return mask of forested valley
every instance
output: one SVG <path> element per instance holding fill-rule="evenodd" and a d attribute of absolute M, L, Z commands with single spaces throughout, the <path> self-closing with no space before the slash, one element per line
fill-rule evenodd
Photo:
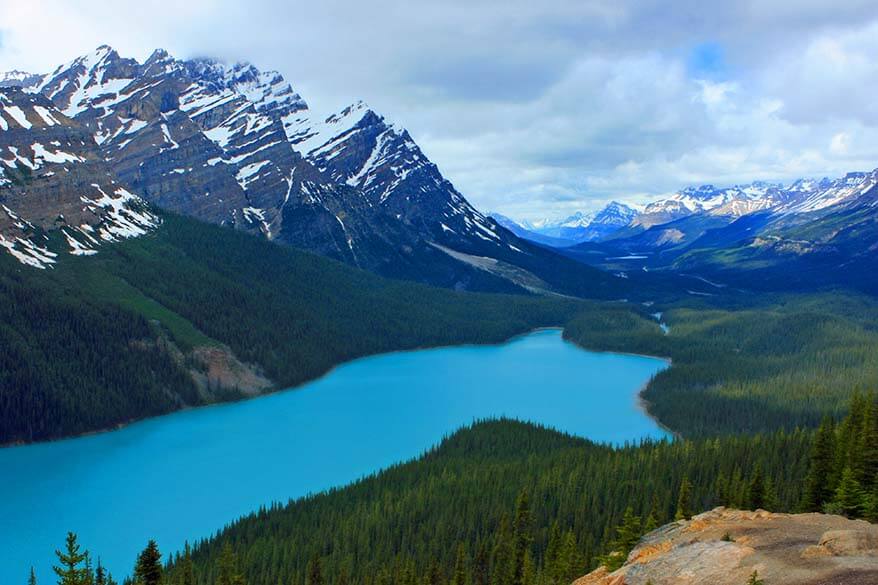
<path fill-rule="evenodd" d="M 829 291 L 811 295 L 765 295 L 729 294 L 710 299 L 682 300 L 634 309 L 622 304 L 603 306 L 603 310 L 582 311 L 565 326 L 565 337 L 589 349 L 640 353 L 672 358 L 673 366 L 657 375 L 643 393 L 649 412 L 674 431 L 688 437 L 733 433 L 762 432 L 784 428 L 817 427 L 826 414 L 838 419 L 846 413 L 853 394 L 878 388 L 878 303 L 871 297 L 840 291 Z M 654 316 L 658 312 L 671 331 L 664 335 Z"/>
<path fill-rule="evenodd" d="M 419 459 L 390 468 L 351 485 L 258 511 L 182 551 L 162 551 L 152 542 L 132 564 L 131 583 L 147 585 L 339 584 L 564 585 L 599 564 L 617 565 L 645 531 L 718 505 L 786 511 L 824 511 L 875 520 L 878 515 L 878 408 L 868 390 L 877 386 L 878 309 L 871 298 L 847 294 L 764 296 L 757 301 L 732 295 L 706 300 L 658 299 L 654 306 L 510 295 L 468 294 L 385 280 L 311 255 L 271 245 L 231 231 L 168 215 L 158 234 L 109 247 L 92 259 L 73 258 L 42 274 L 7 266 L 0 273 L 5 348 L 2 384 L 28 391 L 4 392 L 5 440 L 30 440 L 98 428 L 211 400 L 193 384 L 186 352 L 203 345 L 224 345 L 246 362 L 259 364 L 278 386 L 292 385 L 318 375 L 339 361 L 390 349 L 468 342 L 496 342 L 537 326 L 566 324 L 564 337 L 587 348 L 670 356 L 674 365 L 656 376 L 644 392 L 650 410 L 680 438 L 612 448 L 512 419 L 484 421 L 456 432 Z M 97 550 L 88 555 L 72 534 L 57 563 L 63 585 L 111 585 Z M 45 323 L 68 333 L 64 339 L 39 333 Z M 327 296 L 326 290 L 355 290 L 357 295 Z"/>
<path fill-rule="evenodd" d="M 800 431 L 688 441 L 653 441 L 613 448 L 515 420 L 484 421 L 457 432 L 419 459 L 390 468 L 352 485 L 262 510 L 231 525 L 214 538 L 193 545 L 190 555 L 170 555 L 163 570 L 165 584 L 277 583 L 281 584 L 356 583 L 507 584 L 568 583 L 617 547 L 630 545 L 624 531 L 638 536 L 651 527 L 722 504 L 788 510 L 796 509 L 802 500 L 802 480 L 809 466 L 811 432 Z M 223 577 L 231 553 L 240 581 Z"/>
<path fill-rule="evenodd" d="M 280 246 L 228 229 L 169 214 L 155 234 L 106 246 L 99 255 L 83 257 L 66 256 L 53 269 L 42 271 L 22 266 L 6 254 L 0 254 L 0 373 L 0 444 L 41 440 L 109 428 L 119 424 L 189 406 L 244 397 L 236 387 L 205 389 L 195 385 L 192 374 L 204 366 L 191 358 L 193 348 L 221 346 L 265 375 L 276 388 L 287 388 L 315 378 L 341 362 L 373 353 L 451 344 L 499 342 L 536 327 L 564 325 L 580 304 L 568 299 L 512 295 L 464 293 L 385 279 L 315 255 Z"/>

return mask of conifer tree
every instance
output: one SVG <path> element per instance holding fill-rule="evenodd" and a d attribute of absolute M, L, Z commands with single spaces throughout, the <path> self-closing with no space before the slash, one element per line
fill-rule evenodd
<path fill-rule="evenodd" d="M 829 511 L 840 513 L 850 517 L 858 517 L 862 511 L 864 500 L 864 496 L 862 488 L 856 479 L 853 470 L 847 466 L 844 470 Z"/>
<path fill-rule="evenodd" d="M 87 585 L 87 572 L 85 568 L 79 566 L 84 563 L 88 556 L 87 551 L 80 552 L 80 545 L 78 544 L 76 534 L 72 532 L 68 532 L 64 553 L 56 549 L 55 553 L 59 561 L 59 566 L 52 567 L 58 578 L 58 585 Z"/>
<path fill-rule="evenodd" d="M 338 578 L 336 580 L 336 585 L 349 585 L 350 581 L 348 570 L 346 566 L 342 566 L 339 572 Z M 409 563 L 403 569 L 404 574 L 403 583 L 412 583 L 414 579 L 413 578 L 412 569 Z"/>
<path fill-rule="evenodd" d="M 608 554 L 601 558 L 601 563 L 611 572 L 622 566 L 631 550 L 633 549 L 642 534 L 642 527 L 640 517 L 635 515 L 630 505 L 625 511 L 622 522 L 616 529 L 616 535 L 610 545 Z"/>
<path fill-rule="evenodd" d="M 431 563 L 425 579 L 425 585 L 443 585 L 444 579 L 441 568 L 437 559 L 434 558 Z"/>
<path fill-rule="evenodd" d="M 514 553 L 513 562 L 513 572 L 512 585 L 524 585 L 525 571 L 525 561 L 530 549 L 531 543 L 533 538 L 531 534 L 531 514 L 528 494 L 526 490 L 522 490 L 517 499 L 515 517 L 513 528 L 513 549 Z"/>
<path fill-rule="evenodd" d="M 322 562 L 318 553 L 315 553 L 309 562 L 307 568 L 307 574 L 306 585 L 323 585 L 324 581 L 322 567 Z"/>
<path fill-rule="evenodd" d="M 512 534 L 508 516 L 504 513 L 501 517 L 500 523 L 495 537 L 495 541 L 490 566 L 490 581 L 491 585 L 511 585 L 513 576 L 513 567 L 514 551 Z"/>
<path fill-rule="evenodd" d="M 136 585 L 161 585 L 163 582 L 163 569 L 161 561 L 161 554 L 155 541 L 151 539 L 143 551 L 139 554 L 135 568 L 134 575 Z"/>
<path fill-rule="evenodd" d="M 863 508 L 863 515 L 865 519 L 873 523 L 878 522 L 878 483 L 876 483 L 875 487 L 872 488 L 871 493 L 866 494 L 865 499 L 865 504 Z"/>
<path fill-rule="evenodd" d="M 195 585 L 194 567 L 191 555 L 191 548 L 187 540 L 184 546 L 184 552 L 179 562 L 178 567 L 179 572 L 178 585 Z"/>
<path fill-rule="evenodd" d="M 747 502 L 746 507 L 751 510 L 762 509 L 766 509 L 766 487 L 764 478 L 762 472 L 761 467 L 757 465 L 748 486 L 747 493 Z"/>
<path fill-rule="evenodd" d="M 226 542 L 223 547 L 217 562 L 217 576 L 216 585 L 244 585 L 244 577 L 238 572 L 237 558 L 230 544 Z M 315 582 L 315 585 L 322 585 L 322 576 L 320 582 Z M 318 575 L 321 570 L 318 565 Z"/>
<path fill-rule="evenodd" d="M 107 585 L 106 580 L 106 576 L 104 567 L 102 565 L 100 558 L 98 558 L 98 562 L 95 571 L 94 585 Z"/>
<path fill-rule="evenodd" d="M 451 585 L 467 585 L 467 580 L 466 565 L 467 561 L 466 556 L 466 551 L 462 542 L 458 546 L 455 564 L 452 576 Z"/>
<path fill-rule="evenodd" d="M 875 484 L 878 477 L 878 405 L 874 394 L 868 398 L 864 411 L 861 433 L 859 439 L 857 452 L 858 458 L 855 469 L 857 479 L 864 489 L 869 489 Z"/>
<path fill-rule="evenodd" d="M 91 559 L 87 551 L 86 552 L 86 557 L 84 562 L 85 578 L 85 585 L 94 585 L 95 576 L 92 568 Z"/>
<path fill-rule="evenodd" d="M 544 559 L 544 574 L 548 582 L 552 584 L 560 583 L 562 570 L 561 565 L 561 559 L 562 535 L 558 524 L 556 520 L 552 525 L 550 531 Z"/>
<path fill-rule="evenodd" d="M 677 503 L 677 507 L 674 520 L 686 520 L 690 519 L 692 515 L 691 508 L 691 494 L 692 486 L 687 476 L 684 476 L 681 483 Z"/>
<path fill-rule="evenodd" d="M 472 576 L 472 585 L 488 585 L 489 581 L 489 576 L 488 555 L 487 548 L 484 542 L 479 542 L 476 554 L 473 561 Z"/>
<path fill-rule="evenodd" d="M 576 578 L 582 575 L 585 563 L 581 556 L 578 548 L 576 536 L 573 530 L 568 530 L 565 534 L 562 541 L 562 547 L 559 562 L 560 560 L 560 582 L 564 585 L 571 583 Z"/>
<path fill-rule="evenodd" d="M 831 482 L 833 472 L 836 446 L 835 441 L 835 427 L 831 418 L 825 417 L 817 432 L 812 448 L 808 475 L 806 481 L 805 493 L 802 507 L 805 512 L 817 512 L 822 510 L 824 505 L 832 499 L 833 493 Z"/>
<path fill-rule="evenodd" d="M 28 581 L 28 585 L 37 585 L 37 581 L 34 569 L 35 568 L 31 567 L 29 576 Z"/>

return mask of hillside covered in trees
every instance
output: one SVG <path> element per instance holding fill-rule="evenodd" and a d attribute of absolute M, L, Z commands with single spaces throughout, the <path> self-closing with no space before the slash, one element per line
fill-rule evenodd
<path fill-rule="evenodd" d="M 673 366 L 657 375 L 643 393 L 649 411 L 665 425 L 684 436 L 710 436 L 719 433 L 760 432 L 799 426 L 816 427 L 826 415 L 837 418 L 846 414 L 853 393 L 878 388 L 878 302 L 870 297 L 837 290 L 817 295 L 752 296 L 729 293 L 713 298 L 671 302 L 664 306 L 639 307 L 604 305 L 601 311 L 582 311 L 565 326 L 565 337 L 589 349 L 640 353 L 672 358 Z M 670 329 L 668 335 L 662 332 L 653 315 L 657 310 Z"/>
<path fill-rule="evenodd" d="M 656 525 L 720 504 L 743 507 L 760 506 L 780 510 L 794 510 L 802 499 L 802 479 L 807 471 L 811 434 L 803 431 L 696 441 L 652 442 L 613 448 L 521 422 L 498 420 L 479 423 L 459 431 L 419 459 L 391 468 L 347 487 L 265 509 L 234 523 L 214 538 L 194 545 L 190 558 L 173 554 L 165 571 L 165 585 L 280 583 L 286 585 L 331 583 L 474 584 L 568 584 L 625 541 L 625 531 L 636 536 Z M 231 551 L 240 581 L 229 581 L 222 575 Z"/>
<path fill-rule="evenodd" d="M 368 354 L 437 345 L 498 342 L 535 327 L 564 324 L 576 309 L 577 301 L 529 296 L 464 293 L 382 278 L 312 254 L 276 245 L 241 233 L 168 214 L 157 233 L 104 247 L 98 255 L 82 257 L 64 256 L 51 271 L 23 267 L 6 254 L 0 254 L 0 382 L 0 443 L 40 440 L 107 428 L 124 422 L 185 407 L 245 396 L 240 387 L 195 384 L 206 366 L 192 350 L 207 347 L 223 348 L 232 358 L 266 376 L 275 388 L 290 387 L 320 375 L 336 364 Z"/>
<path fill-rule="evenodd" d="M 684 519 L 714 506 L 779 511 L 821 511 L 878 522 L 878 401 L 874 395 L 854 397 L 848 416 L 836 422 L 828 418 L 818 431 L 782 431 L 761 435 L 670 441 L 649 441 L 612 448 L 530 424 L 507 420 L 483 421 L 457 432 L 417 460 L 396 466 L 348 486 L 262 510 L 238 521 L 212 538 L 162 558 L 156 543 L 151 541 L 133 564 L 134 584 L 145 585 L 239 585 L 265 583 L 292 585 L 354 584 L 507 585 L 564 585 L 598 565 L 617 569 L 641 536 L 670 521 Z M 69 535 L 65 552 L 59 552 L 58 572 L 80 575 L 74 585 L 111 585 L 113 581 Z"/>

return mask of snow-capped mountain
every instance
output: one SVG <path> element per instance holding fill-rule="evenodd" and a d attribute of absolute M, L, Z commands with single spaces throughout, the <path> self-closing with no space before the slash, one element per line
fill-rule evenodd
<path fill-rule="evenodd" d="M 456 287 L 501 290 L 522 286 L 576 292 L 564 288 L 571 277 L 556 267 L 569 261 L 521 240 L 472 207 L 421 150 L 404 128 L 391 122 L 360 101 L 325 119 L 314 115 L 307 104 L 277 72 L 264 72 L 247 63 L 227 64 L 207 59 L 179 60 L 158 49 L 144 63 L 122 57 L 110 47 L 103 46 L 44 75 L 9 74 L 2 78 L 30 94 L 49 100 L 59 113 L 89 133 L 112 177 L 154 205 L 211 222 L 230 225 L 388 275 Z M 581 275 L 573 277 L 579 289 L 590 285 Z M 571 262 L 569 271 L 582 271 Z"/>
<path fill-rule="evenodd" d="M 621 227 L 628 225 L 640 212 L 637 208 L 617 201 L 613 201 L 596 214 L 589 225 L 607 225 Z"/>
<path fill-rule="evenodd" d="M 76 255 L 90 255 L 96 253 L 102 243 L 143 235 L 158 225 L 159 219 L 147 209 L 145 203 L 114 178 L 91 134 L 77 122 L 67 117 L 42 95 L 25 93 L 18 88 L 0 88 L 0 246 L 24 264 L 37 268 L 44 268 L 55 263 L 60 250 Z M 59 232 L 65 244 L 60 249 L 49 249 L 49 232 Z"/>
<path fill-rule="evenodd" d="M 839 179 L 832 180 L 825 178 L 819 181 L 809 180 L 799 180 L 791 184 L 788 190 L 796 195 L 781 211 L 787 213 L 806 213 L 820 211 L 838 205 L 854 201 L 872 189 L 878 182 L 878 168 L 870 172 L 852 172 Z"/>
<path fill-rule="evenodd" d="M 519 224 L 529 230 L 541 233 L 545 233 L 553 230 L 557 231 L 564 227 L 568 228 L 587 227 L 595 215 L 594 213 L 579 211 L 571 215 L 563 218 L 553 219 L 545 218 L 533 221 L 524 220 Z"/>
<path fill-rule="evenodd" d="M 631 226 L 646 229 L 653 226 L 670 222 L 693 214 L 704 213 L 720 217 L 735 218 L 754 212 L 778 207 L 788 203 L 796 197 L 781 185 L 757 181 L 746 185 L 739 185 L 726 188 L 717 188 L 712 185 L 704 185 L 696 187 L 688 187 L 666 198 L 648 204 L 640 215 L 632 219 Z"/>
<path fill-rule="evenodd" d="M 17 70 L 5 72 L 0 72 L 0 88 L 9 87 L 20 87 L 33 85 L 38 82 L 41 76 Z"/>
<path fill-rule="evenodd" d="M 549 245 L 560 246 L 567 246 L 574 243 L 597 240 L 610 234 L 623 227 L 627 226 L 638 213 L 636 208 L 617 201 L 613 201 L 597 212 L 579 212 L 561 219 L 545 219 L 532 222 L 524 221 L 516 225 L 526 233 L 523 237 Z M 551 239 L 542 241 L 540 237 Z"/>

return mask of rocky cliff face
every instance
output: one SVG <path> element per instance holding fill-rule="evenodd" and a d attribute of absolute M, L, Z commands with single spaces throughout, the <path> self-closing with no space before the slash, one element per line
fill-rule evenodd
<path fill-rule="evenodd" d="M 686 521 L 672 523 L 644 536 L 629 556 L 624 566 L 611 574 L 602 568 L 575 581 L 574 585 L 744 585 L 754 572 L 768 585 L 872 585 L 878 582 L 878 525 L 821 514 L 777 514 L 760 510 L 753 512 L 717 508 Z"/>
<path fill-rule="evenodd" d="M 39 94 L 29 94 L 15 88 L 2 88 L 0 92 L 0 246 L 24 264 L 37 268 L 44 268 L 56 262 L 58 246 L 49 246 L 52 235 L 63 237 L 61 248 L 74 255 L 89 255 L 96 252 L 101 243 L 141 235 L 158 225 L 158 218 L 145 208 L 145 203 L 115 178 L 88 129 L 60 112 L 51 101 Z"/>

